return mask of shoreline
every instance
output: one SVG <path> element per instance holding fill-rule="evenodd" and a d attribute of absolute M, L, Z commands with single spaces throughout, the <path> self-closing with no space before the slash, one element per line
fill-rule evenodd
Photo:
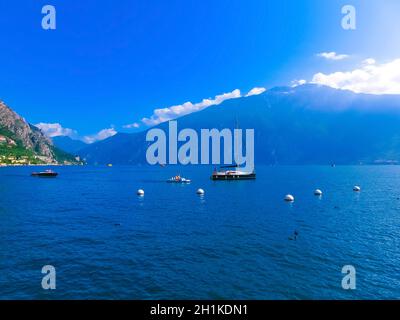
<path fill-rule="evenodd" d="M 52 163 L 48 164 L 0 164 L 0 168 L 3 167 L 34 167 L 43 166 L 41 167 L 48 166 L 53 166 L 57 167 L 66 166 L 84 166 L 84 164 L 57 164 Z"/>
<path fill-rule="evenodd" d="M 299 167 L 297 166 L 306 167 L 311 167 L 315 166 L 326 167 L 333 167 L 331 168 L 338 167 L 355 166 L 359 167 L 378 166 L 384 167 L 389 166 L 400 166 L 400 163 L 365 163 L 361 164 L 337 164 L 334 167 L 330 164 L 277 164 L 273 165 L 269 164 L 262 164 L 258 166 L 277 167 Z M 47 167 L 51 166 L 55 167 L 84 166 L 91 166 L 98 167 L 109 166 L 106 164 L 86 164 L 88 163 L 80 164 L 56 164 L 52 163 L 44 164 L 0 164 L 0 168 L 4 167 L 43 167 L 47 166 Z M 137 166 L 144 167 L 142 166 L 151 167 L 156 167 L 156 165 L 130 164 L 121 164 L 115 166 Z M 172 167 L 181 166 L 185 166 L 183 165 L 169 165 Z M 205 165 L 199 165 L 202 166 L 207 166 Z"/>

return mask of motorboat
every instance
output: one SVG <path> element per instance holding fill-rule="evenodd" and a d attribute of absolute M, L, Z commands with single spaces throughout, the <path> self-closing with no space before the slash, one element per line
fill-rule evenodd
<path fill-rule="evenodd" d="M 54 177 L 58 176 L 58 173 L 55 172 L 51 170 L 45 170 L 47 171 L 38 172 L 34 172 L 30 175 L 32 176 L 41 177 Z"/>
<path fill-rule="evenodd" d="M 172 177 L 166 181 L 169 183 L 189 183 L 192 181 L 189 179 L 185 179 L 187 178 L 182 177 L 179 175 Z"/>

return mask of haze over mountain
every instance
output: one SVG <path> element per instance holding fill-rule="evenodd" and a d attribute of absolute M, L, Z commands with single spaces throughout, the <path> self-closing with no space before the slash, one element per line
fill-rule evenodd
<path fill-rule="evenodd" d="M 233 129 L 237 120 L 241 129 L 255 128 L 255 164 L 345 164 L 395 162 L 400 161 L 400 95 L 379 95 L 357 94 L 350 91 L 338 90 L 328 87 L 309 84 L 295 87 L 277 87 L 257 96 L 245 97 L 226 101 L 218 106 L 212 106 L 202 111 L 191 114 L 178 119 L 178 131 L 185 128 L 191 128 L 196 130 L 216 128 L 218 129 L 229 128 Z M 120 133 L 110 138 L 82 149 L 79 153 L 91 163 L 138 164 L 146 163 L 145 153 L 149 143 L 145 141 L 146 131 L 133 134 Z M 168 123 L 157 125 L 168 133 Z"/>
<path fill-rule="evenodd" d="M 53 145 L 52 141 L 48 138 L 36 127 L 28 123 L 20 116 L 8 107 L 4 102 L 0 101 L 0 163 L 7 164 L 34 164 L 47 163 L 51 164 L 68 163 L 77 163 L 74 157 L 60 150 Z"/>
<path fill-rule="evenodd" d="M 75 154 L 80 150 L 88 146 L 89 145 L 80 140 L 76 140 L 71 138 L 67 136 L 57 136 L 52 138 L 52 140 L 55 146 L 64 151 L 73 154 Z"/>

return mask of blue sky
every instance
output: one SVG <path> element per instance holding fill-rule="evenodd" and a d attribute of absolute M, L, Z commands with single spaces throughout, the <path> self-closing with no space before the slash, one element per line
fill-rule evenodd
<path fill-rule="evenodd" d="M 350 71 L 359 68 L 364 59 L 372 58 L 381 63 L 387 63 L 400 57 L 400 23 L 400 0 L 346 0 L 282 0 L 276 1 L 258 0 L 148 1 L 58 1 L 17 0 L 1 2 L 0 41 L 0 98 L 32 123 L 57 123 L 77 131 L 80 136 L 93 135 L 103 129 L 112 128 L 116 131 L 132 132 L 146 128 L 141 118 L 152 116 L 154 109 L 178 105 L 188 101 L 195 103 L 211 97 L 238 89 L 244 94 L 255 87 L 270 88 L 277 85 L 290 85 L 294 79 L 311 80 L 316 73 L 330 74 L 336 71 Z M 357 10 L 357 30 L 344 30 L 341 26 L 341 8 L 346 4 L 353 4 Z M 42 7 L 47 4 L 55 5 L 57 24 L 56 30 L 41 29 Z M 346 58 L 334 60 L 316 56 L 323 51 L 345 54 Z M 122 126 L 136 122 L 141 125 L 139 129 L 127 129 Z"/>

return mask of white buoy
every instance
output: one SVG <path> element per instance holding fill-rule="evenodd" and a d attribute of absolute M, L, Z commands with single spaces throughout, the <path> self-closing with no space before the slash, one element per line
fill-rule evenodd
<path fill-rule="evenodd" d="M 323 195 L 322 194 L 322 191 L 320 189 L 316 189 L 314 192 L 314 195 L 319 196 Z"/>
<path fill-rule="evenodd" d="M 285 196 L 284 200 L 288 202 L 293 202 L 294 201 L 294 197 L 291 195 L 289 194 Z"/>
<path fill-rule="evenodd" d="M 362 191 L 360 190 L 362 189 L 358 186 L 354 186 L 353 189 L 353 191 L 358 192 Z"/>
<path fill-rule="evenodd" d="M 140 189 L 137 191 L 137 195 L 142 196 L 144 196 L 144 190 Z"/>
<path fill-rule="evenodd" d="M 201 189 L 199 189 L 195 192 L 199 195 L 204 195 L 205 191 L 204 190 L 200 188 Z"/>

